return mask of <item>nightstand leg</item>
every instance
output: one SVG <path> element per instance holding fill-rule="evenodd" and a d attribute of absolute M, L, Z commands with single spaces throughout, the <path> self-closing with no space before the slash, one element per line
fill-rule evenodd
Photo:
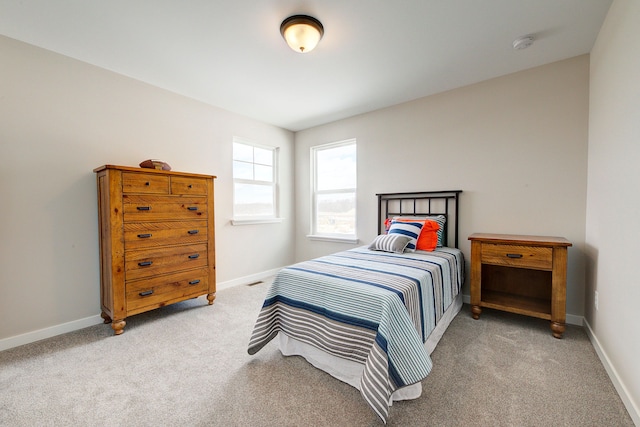
<path fill-rule="evenodd" d="M 556 247 L 553 251 L 552 291 L 551 306 L 551 329 L 554 337 L 560 339 L 565 331 L 566 311 L 566 286 L 567 264 L 567 247 Z"/>
<path fill-rule="evenodd" d="M 561 339 L 564 332 L 566 328 L 565 324 L 563 324 L 556 322 L 552 321 L 550 325 L 553 335 L 556 338 Z"/>
<path fill-rule="evenodd" d="M 471 241 L 471 266 L 470 289 L 470 298 L 472 317 L 477 320 L 482 312 L 480 305 L 481 301 L 481 289 L 482 265 L 481 261 L 482 243 L 477 241 Z"/>
<path fill-rule="evenodd" d="M 471 309 L 472 315 L 473 318 L 477 320 L 479 317 L 482 311 L 481 307 L 477 305 L 472 305 Z"/>

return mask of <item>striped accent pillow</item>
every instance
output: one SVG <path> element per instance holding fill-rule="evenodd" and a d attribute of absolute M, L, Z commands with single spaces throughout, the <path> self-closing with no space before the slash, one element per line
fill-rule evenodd
<path fill-rule="evenodd" d="M 439 228 L 437 232 L 438 236 L 438 240 L 437 247 L 441 247 L 446 246 L 446 242 L 444 242 L 444 230 L 446 219 L 447 218 L 443 215 L 437 215 L 433 216 L 429 216 L 425 219 L 428 219 L 435 222 L 439 225 Z"/>
<path fill-rule="evenodd" d="M 402 235 L 412 238 L 405 249 L 406 252 L 414 252 L 416 249 L 417 240 L 424 224 L 424 221 L 407 222 L 403 221 L 402 222 L 393 220 L 388 232 L 389 235 L 398 234 Z"/>
<path fill-rule="evenodd" d="M 370 250 L 379 251 L 398 253 L 403 253 L 405 250 L 411 239 L 410 237 L 399 234 L 386 234 L 377 236 L 376 238 L 369 247 Z"/>

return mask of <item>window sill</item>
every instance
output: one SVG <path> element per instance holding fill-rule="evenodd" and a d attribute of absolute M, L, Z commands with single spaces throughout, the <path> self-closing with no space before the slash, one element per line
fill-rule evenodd
<path fill-rule="evenodd" d="M 311 235 L 307 235 L 307 238 L 314 241 L 320 241 L 340 243 L 359 244 L 359 239 L 355 237 L 339 237 L 331 236 Z"/>
<path fill-rule="evenodd" d="M 270 218 L 268 219 L 233 219 L 230 221 L 232 226 L 233 225 L 235 226 L 240 225 L 248 225 L 265 224 L 278 223 L 282 223 L 283 219 L 281 218 Z"/>

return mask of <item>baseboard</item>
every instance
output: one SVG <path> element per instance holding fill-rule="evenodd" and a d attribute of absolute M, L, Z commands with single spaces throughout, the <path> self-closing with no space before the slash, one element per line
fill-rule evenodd
<path fill-rule="evenodd" d="M 605 351 L 601 346 L 597 337 L 585 318 L 584 323 L 585 329 L 590 340 L 598 356 L 613 384 L 635 425 L 640 427 L 640 411 L 631 398 L 626 387 L 614 367 L 611 363 Z"/>
<path fill-rule="evenodd" d="M 216 287 L 217 291 L 241 285 L 245 285 L 253 283 L 275 275 L 281 268 L 274 269 L 259 273 L 223 282 L 217 282 Z"/>
<path fill-rule="evenodd" d="M 572 325 L 583 326 L 584 319 L 583 316 L 574 315 L 570 314 L 566 314 L 566 323 Z M 463 294 L 463 302 L 467 304 L 470 304 L 470 295 L 467 295 Z"/>
<path fill-rule="evenodd" d="M 582 316 L 574 315 L 566 313 L 566 323 L 572 325 L 583 326 L 584 328 L 584 317 Z"/>
<path fill-rule="evenodd" d="M 103 323 L 102 317 L 99 314 L 89 317 L 49 327 L 8 338 L 0 339 L 0 351 L 6 350 L 45 339 L 98 324 Z M 233 280 L 217 283 L 216 287 L 218 291 L 224 289 L 240 285 L 244 285 L 256 282 L 276 274 L 281 268 L 271 270 L 252 275 L 246 276 Z"/>
<path fill-rule="evenodd" d="M 0 340 L 0 351 L 6 350 L 12 348 L 49 338 L 59 335 L 77 330 L 98 324 L 103 323 L 103 320 L 100 315 L 95 315 L 89 317 L 49 327 Z"/>

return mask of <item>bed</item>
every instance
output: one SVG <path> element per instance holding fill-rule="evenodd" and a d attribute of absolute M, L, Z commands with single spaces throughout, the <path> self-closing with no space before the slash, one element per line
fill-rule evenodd
<path fill-rule="evenodd" d="M 367 403 L 386 424 L 392 401 L 414 399 L 422 394 L 421 382 L 433 368 L 430 355 L 449 324 L 462 307 L 460 290 L 464 281 L 464 257 L 458 247 L 458 210 L 460 190 L 450 191 L 378 194 L 378 237 L 370 244 L 295 264 L 279 271 L 266 295 L 249 342 L 248 352 L 253 355 L 277 336 L 281 354 L 302 356 L 311 364 L 358 389 Z M 420 223 L 436 227 L 430 234 L 434 247 L 422 251 L 415 233 L 411 234 Z"/>

